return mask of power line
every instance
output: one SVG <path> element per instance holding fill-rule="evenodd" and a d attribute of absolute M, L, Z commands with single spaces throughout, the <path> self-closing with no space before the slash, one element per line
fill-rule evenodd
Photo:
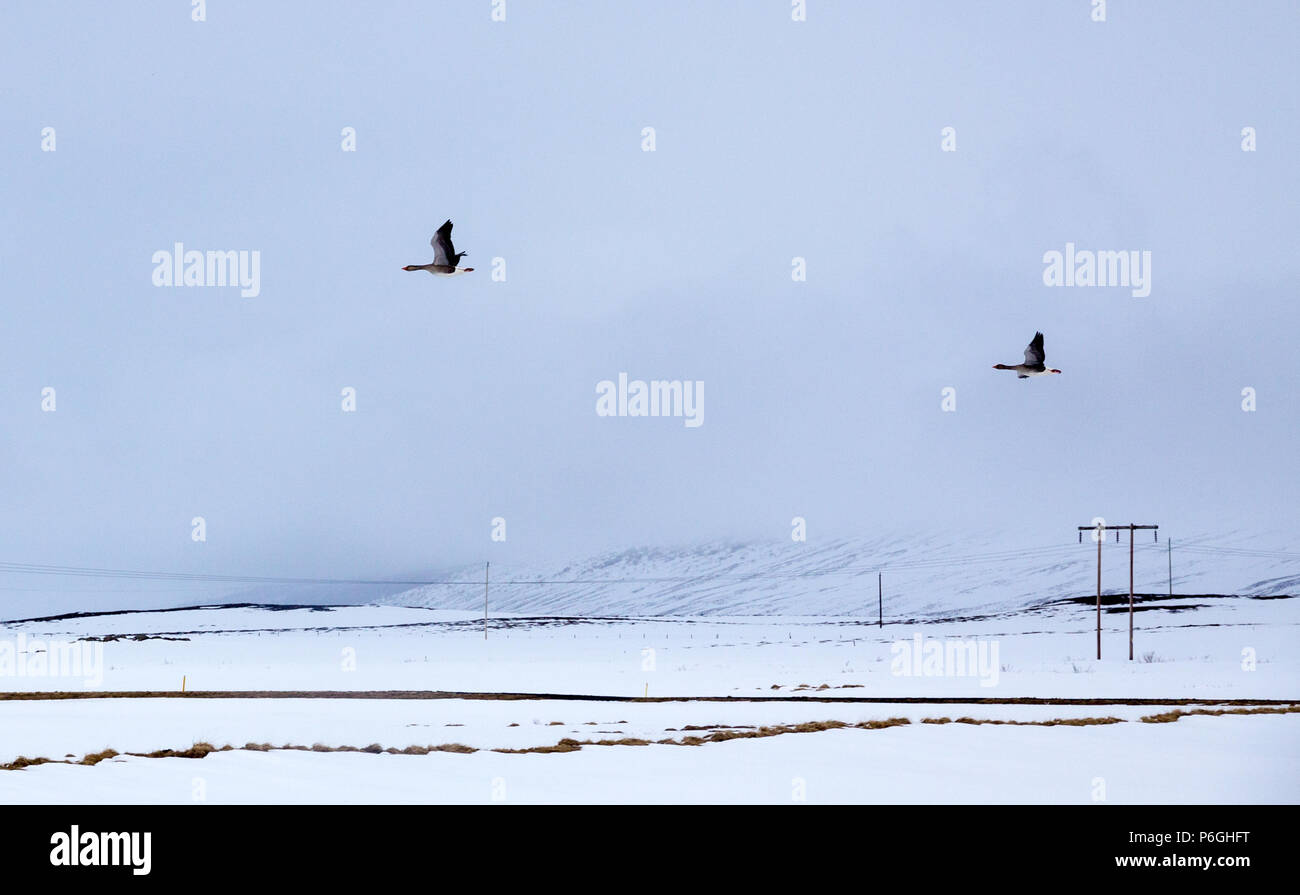
<path fill-rule="evenodd" d="M 1300 559 L 1300 553 L 1283 551 L 1269 551 L 1244 548 L 1222 547 L 1214 547 L 1206 545 L 1193 545 L 1189 546 L 1180 546 L 1179 550 L 1203 553 L 1208 553 L 1249 557 L 1271 557 L 1295 559 Z"/>

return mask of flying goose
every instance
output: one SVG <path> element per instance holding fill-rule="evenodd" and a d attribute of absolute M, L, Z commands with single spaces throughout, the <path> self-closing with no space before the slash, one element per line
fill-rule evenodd
<path fill-rule="evenodd" d="M 437 231 L 430 241 L 435 253 L 435 257 L 433 263 L 421 265 L 409 265 L 401 268 L 406 271 L 425 270 L 434 275 L 441 276 L 453 276 L 473 271 L 473 268 L 462 268 L 457 266 L 460 260 L 467 252 L 456 253 L 451 240 L 452 222 L 448 219 Z"/>
<path fill-rule="evenodd" d="M 1042 332 L 1036 332 L 1033 339 L 1024 351 L 1024 363 L 1016 365 L 995 364 L 993 369 L 1016 371 L 1019 379 L 1048 374 L 1060 374 L 1062 370 L 1049 368 L 1045 366 L 1044 338 Z"/>

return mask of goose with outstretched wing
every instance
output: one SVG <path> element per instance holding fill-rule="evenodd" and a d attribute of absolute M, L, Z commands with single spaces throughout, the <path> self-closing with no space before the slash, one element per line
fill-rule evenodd
<path fill-rule="evenodd" d="M 1040 375 L 1053 374 L 1061 374 L 1061 370 L 1046 367 L 1045 362 L 1044 339 L 1042 332 L 1036 332 L 1035 336 L 1024 351 L 1024 363 L 1015 365 L 996 364 L 993 368 L 1000 370 L 1012 370 L 1017 372 L 1018 378 L 1022 379 Z"/>
<path fill-rule="evenodd" d="M 403 270 L 408 271 L 425 270 L 436 276 L 453 276 L 474 271 L 473 268 L 457 266 L 460 260 L 467 252 L 455 252 L 451 237 L 451 233 L 453 225 L 451 220 L 447 220 L 436 232 L 430 241 L 436 256 L 431 264 L 404 266 Z"/>

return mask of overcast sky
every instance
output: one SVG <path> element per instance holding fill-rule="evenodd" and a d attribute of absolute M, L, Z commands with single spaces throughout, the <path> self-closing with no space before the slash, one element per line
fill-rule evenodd
<path fill-rule="evenodd" d="M 0 270 L 0 561 L 262 575 L 397 577 L 494 557 L 572 557 L 609 547 L 733 538 L 788 538 L 792 516 L 807 517 L 810 538 L 976 526 L 1004 529 L 1019 542 L 1054 543 L 1097 516 L 1198 533 L 1225 524 L 1295 530 L 1298 484 L 1297 22 L 1294 3 L 1111 2 L 1106 22 L 1092 22 L 1090 2 L 808 3 L 806 22 L 793 22 L 788 2 L 507 2 L 505 22 L 492 21 L 492 2 L 272 4 L 221 0 L 193 22 L 189 3 L 5 5 L 0 13 Z M 702 426 L 676 419 L 597 416 L 597 382 L 633 378 L 703 381 Z M 1043 254 L 1076 249 L 1151 252 L 1151 290 L 1044 286 Z M 186 249 L 259 251 L 261 289 L 154 286 L 154 252 Z M 448 217 L 475 273 L 447 280 L 399 268 L 433 260 L 428 237 Z M 991 365 L 1017 362 L 1036 329 L 1061 375 L 1021 381 Z M 507 519 L 507 544 L 489 541 L 494 516 Z M 342 411 L 343 388 L 356 388 L 356 412 Z M 793 258 L 806 258 L 806 282 L 792 280 Z M 956 411 L 942 410 L 943 388 L 955 388 Z M 191 539 L 196 516 L 206 520 L 206 542 Z M 956 152 L 941 147 L 945 127 L 955 128 Z M 15 589 L 54 586 L 11 575 Z M 36 607 L 39 592 L 10 594 Z"/>

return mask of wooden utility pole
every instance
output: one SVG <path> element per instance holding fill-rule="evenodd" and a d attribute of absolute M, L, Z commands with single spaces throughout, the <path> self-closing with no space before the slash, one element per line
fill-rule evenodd
<path fill-rule="evenodd" d="M 1129 603 L 1129 660 L 1132 661 L 1134 657 L 1133 651 L 1134 605 L 1134 528 L 1130 525 L 1129 529 L 1130 533 L 1130 580 Z"/>
<path fill-rule="evenodd" d="M 1097 588 L 1096 611 L 1096 649 L 1097 659 L 1101 660 L 1101 600 L 1102 582 L 1101 571 L 1102 543 L 1104 536 L 1104 526 L 1100 526 L 1098 530 L 1097 545 Z"/>
<path fill-rule="evenodd" d="M 1140 529 L 1158 530 L 1158 525 L 1144 525 L 1132 524 L 1113 526 L 1106 526 L 1103 522 L 1093 526 L 1078 526 L 1080 541 L 1082 532 L 1087 530 L 1096 532 L 1095 538 L 1097 542 L 1097 583 L 1096 618 L 1097 658 L 1101 659 L 1101 549 L 1106 527 L 1115 529 L 1118 542 L 1120 529 L 1130 530 L 1130 578 L 1129 601 L 1129 661 L 1134 659 L 1134 531 Z"/>
<path fill-rule="evenodd" d="M 883 592 L 882 573 L 878 572 L 878 627 L 883 627 Z"/>
<path fill-rule="evenodd" d="M 485 562 L 485 597 L 484 620 L 484 636 L 486 641 L 488 634 L 488 598 L 489 578 L 490 562 Z"/>

